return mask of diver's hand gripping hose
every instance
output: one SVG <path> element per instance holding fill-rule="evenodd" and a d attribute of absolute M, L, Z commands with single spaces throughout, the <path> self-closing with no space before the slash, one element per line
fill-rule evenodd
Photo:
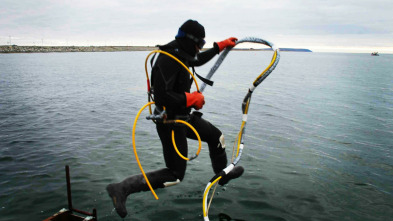
<path fill-rule="evenodd" d="M 193 107 L 197 110 L 202 109 L 202 108 L 205 103 L 204 97 L 202 93 L 195 91 L 193 93 L 189 93 L 185 92 L 186 98 L 186 106 L 189 107 Z"/>
<path fill-rule="evenodd" d="M 220 52 L 224 50 L 225 48 L 230 47 L 234 47 L 236 44 L 236 42 L 238 39 L 234 37 L 233 37 L 226 39 L 220 42 L 215 43 L 218 45 L 219 49 Z"/>

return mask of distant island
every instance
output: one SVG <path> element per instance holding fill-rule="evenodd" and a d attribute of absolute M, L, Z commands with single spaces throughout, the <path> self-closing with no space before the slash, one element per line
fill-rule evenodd
<path fill-rule="evenodd" d="M 128 51 L 151 51 L 159 48 L 155 46 L 29 46 L 7 45 L 0 45 L 0 53 L 38 53 L 61 52 L 105 52 Z M 284 48 L 280 48 L 280 51 L 304 52 L 312 52 L 311 50 L 307 49 Z M 266 51 L 273 50 L 270 48 L 257 49 L 251 48 L 235 48 L 234 50 L 248 51 L 252 50 L 253 51 Z"/>
<path fill-rule="evenodd" d="M 312 52 L 312 51 L 308 49 L 296 48 L 280 48 L 280 51 L 286 51 L 301 52 Z"/>
<path fill-rule="evenodd" d="M 280 48 L 278 49 L 282 52 L 286 51 L 291 52 L 312 52 L 312 51 L 308 49 L 296 48 Z M 233 50 L 245 50 L 262 51 L 270 51 L 273 49 L 269 48 L 263 48 L 259 49 L 253 48 L 236 48 Z"/>

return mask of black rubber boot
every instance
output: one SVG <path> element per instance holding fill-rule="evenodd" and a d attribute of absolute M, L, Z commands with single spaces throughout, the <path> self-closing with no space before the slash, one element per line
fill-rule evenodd
<path fill-rule="evenodd" d="M 112 183 L 114 184 L 109 184 L 106 188 L 107 191 L 109 195 L 112 200 L 114 206 L 116 210 L 116 211 L 121 218 L 123 218 L 127 215 L 126 204 L 127 196 L 124 192 L 121 187 L 121 183 Z"/>
<path fill-rule="evenodd" d="M 148 191 L 150 190 L 145 179 L 142 174 L 138 174 L 140 175 L 135 175 L 128 178 L 119 183 L 115 183 L 109 184 L 106 188 L 107 191 L 119 216 L 123 218 L 127 215 L 126 202 L 127 196 L 133 193 L 144 191 Z M 169 169 L 162 169 L 147 173 L 146 174 L 153 189 L 163 188 L 165 182 L 177 180 Z"/>
<path fill-rule="evenodd" d="M 239 177 L 243 174 L 244 170 L 245 169 L 241 166 L 235 166 L 228 174 L 224 176 L 219 180 L 219 184 L 222 186 L 228 183 L 230 180 L 235 179 Z"/>

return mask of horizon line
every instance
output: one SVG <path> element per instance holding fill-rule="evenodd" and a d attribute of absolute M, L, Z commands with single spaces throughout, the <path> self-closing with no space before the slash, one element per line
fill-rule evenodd
<path fill-rule="evenodd" d="M 374 52 L 379 52 L 379 54 L 393 54 L 393 51 L 377 50 L 369 50 L 362 48 L 324 48 L 314 49 L 302 47 L 280 47 L 278 48 L 284 51 L 286 50 L 284 49 L 306 50 L 310 50 L 311 52 L 324 53 L 355 53 L 359 54 L 362 53 L 366 54 Z M 159 45 L 154 46 L 150 45 L 26 45 L 6 44 L 4 45 L 0 45 L 0 47 L 8 47 L 12 46 L 23 47 L 86 47 L 126 47 L 153 48 L 157 48 L 158 46 Z M 261 50 L 261 51 L 265 50 L 270 50 L 270 48 L 250 47 L 245 47 L 241 48 L 237 48 L 235 49 L 242 50 Z M 204 48 L 207 49 L 209 48 Z"/>

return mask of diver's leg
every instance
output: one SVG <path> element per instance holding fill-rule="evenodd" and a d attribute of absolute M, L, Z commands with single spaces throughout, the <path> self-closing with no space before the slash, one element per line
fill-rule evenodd
<path fill-rule="evenodd" d="M 165 162 L 167 167 L 156 171 L 145 173 L 153 189 L 168 187 L 179 183 L 184 178 L 187 162 L 178 156 L 174 149 L 171 138 L 172 128 L 175 132 L 175 140 L 179 151 L 185 156 L 187 156 L 187 151 L 186 128 L 183 126 L 179 127 L 171 125 L 166 125 L 157 123 L 157 131 L 162 142 Z M 141 173 L 127 178 L 119 183 L 115 183 L 107 185 L 107 191 L 112 200 L 117 213 L 123 218 L 127 215 L 126 204 L 127 196 L 133 193 L 144 191 L 149 191 L 149 188 L 145 179 Z"/>
<path fill-rule="evenodd" d="M 187 127 L 182 124 L 163 124 L 157 123 L 157 131 L 161 141 L 163 149 L 163 153 L 166 167 L 170 169 L 175 176 L 181 181 L 182 181 L 185 175 L 186 168 L 187 164 L 187 161 L 183 159 L 179 156 L 175 150 L 172 139 L 172 130 L 174 131 L 175 141 L 177 148 L 182 155 L 187 157 L 188 151 L 187 136 Z"/>
<path fill-rule="evenodd" d="M 199 135 L 202 141 L 207 142 L 209 149 L 209 157 L 210 155 L 213 170 L 216 174 L 222 171 L 227 165 L 227 157 L 225 149 L 225 145 L 224 136 L 220 130 L 210 123 L 194 113 L 191 116 L 189 123 L 195 128 Z M 197 139 L 194 132 L 188 128 L 187 132 L 187 137 L 193 139 Z"/>
<path fill-rule="evenodd" d="M 216 174 L 222 171 L 227 165 L 227 157 L 225 149 L 225 143 L 224 136 L 220 130 L 209 122 L 203 119 L 200 114 L 193 113 L 191 116 L 190 123 L 197 131 L 202 141 L 207 142 L 209 147 L 209 152 L 212 164 L 213 170 Z M 240 166 L 235 166 L 235 168 L 220 180 L 218 184 L 223 185 L 229 182 L 229 180 L 237 178 L 241 176 L 244 172 L 244 168 Z M 188 128 L 187 133 L 187 137 L 194 139 L 197 139 L 193 131 Z"/>
<path fill-rule="evenodd" d="M 142 174 L 138 174 L 127 178 L 119 183 L 114 183 L 107 185 L 106 189 L 113 202 L 115 208 L 120 217 L 124 218 L 127 214 L 126 205 L 127 196 L 133 193 L 144 191 L 149 191 L 149 188 L 145 179 Z M 169 169 L 165 168 L 156 171 L 145 173 L 153 189 L 164 188 L 168 182 L 177 180 L 173 173 Z"/>

